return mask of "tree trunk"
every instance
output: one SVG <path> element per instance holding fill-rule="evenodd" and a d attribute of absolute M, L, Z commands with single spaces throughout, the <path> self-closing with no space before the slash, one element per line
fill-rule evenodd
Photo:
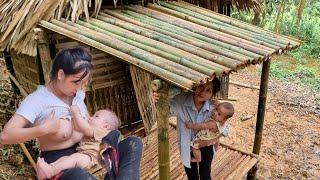
<path fill-rule="evenodd" d="M 278 32 L 279 31 L 279 27 L 281 23 L 282 19 L 285 6 L 286 0 L 283 0 L 281 4 L 279 6 L 276 20 L 274 28 L 274 32 Z"/>
<path fill-rule="evenodd" d="M 254 13 L 254 17 L 252 21 L 252 24 L 257 26 L 260 25 L 261 20 L 260 13 L 261 12 L 255 11 Z"/>
<path fill-rule="evenodd" d="M 299 26 L 303 13 L 305 2 L 305 0 L 300 0 L 300 1 L 297 11 L 296 26 Z"/>

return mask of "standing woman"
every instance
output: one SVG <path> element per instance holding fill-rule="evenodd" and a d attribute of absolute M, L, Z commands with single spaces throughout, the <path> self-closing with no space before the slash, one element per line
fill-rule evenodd
<path fill-rule="evenodd" d="M 207 141 L 199 142 L 199 146 L 201 153 L 202 157 L 202 161 L 199 163 L 195 162 L 191 162 L 192 151 L 191 150 L 191 142 L 194 138 L 196 133 L 186 127 L 185 123 L 190 121 L 193 123 L 202 123 L 211 116 L 211 112 L 215 109 L 214 101 L 212 101 L 212 97 L 220 90 L 220 81 L 215 77 L 212 82 L 208 82 L 197 87 L 194 92 L 185 92 L 178 95 L 173 98 L 170 103 L 170 116 L 177 116 L 177 122 L 178 144 L 180 152 L 182 163 L 184 166 L 186 174 L 189 180 L 207 180 L 211 180 L 211 164 L 214 156 L 215 150 L 213 145 L 216 141 Z M 153 96 L 156 101 L 159 99 L 159 95 L 155 92 Z M 228 129 L 222 134 L 227 135 Z"/>
<path fill-rule="evenodd" d="M 50 82 L 44 86 L 39 86 L 37 90 L 32 93 L 25 98 L 16 112 L 5 126 L 0 136 L 0 144 L 12 144 L 25 142 L 36 138 L 39 140 L 41 153 L 40 155 L 48 163 L 55 161 L 61 157 L 75 153 L 78 145 L 83 136 L 83 134 L 75 130 L 70 120 L 70 114 L 69 110 L 71 105 L 78 105 L 82 116 L 88 119 L 89 115 L 86 106 L 84 102 L 85 94 L 83 90 L 90 80 L 91 72 L 93 67 L 91 63 L 92 57 L 87 51 L 81 48 L 75 48 L 71 49 L 65 49 L 58 53 L 53 62 L 50 77 Z M 140 171 L 139 172 L 142 149 L 142 143 L 139 138 L 129 137 L 119 143 L 119 173 L 116 179 L 127 179 L 128 176 L 131 179 L 139 179 Z M 94 177 L 85 170 L 78 168 L 74 168 L 63 171 L 60 179 L 77 179 L 81 180 L 94 179 Z M 52 178 L 49 174 L 47 178 Z"/>

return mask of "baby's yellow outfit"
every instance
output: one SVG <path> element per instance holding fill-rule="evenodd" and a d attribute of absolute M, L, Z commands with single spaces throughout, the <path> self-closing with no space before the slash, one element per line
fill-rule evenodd
<path fill-rule="evenodd" d="M 85 168 L 88 169 L 95 167 L 102 167 L 102 165 L 100 159 L 100 152 L 104 150 L 100 148 L 100 144 L 102 140 L 102 138 L 106 136 L 110 131 L 109 130 L 107 131 L 97 127 L 93 127 L 94 134 L 94 138 L 84 137 L 83 140 L 79 143 L 79 147 L 77 149 L 78 153 L 86 154 L 86 155 L 90 156 L 91 160 L 91 163 Z"/>
<path fill-rule="evenodd" d="M 197 140 L 212 140 L 219 136 L 219 134 L 223 133 L 225 129 L 229 126 L 227 122 L 223 123 L 225 124 L 221 126 L 219 122 L 216 122 L 217 126 L 219 131 L 217 132 L 213 132 L 212 130 L 208 129 L 198 131 L 195 138 L 191 141 L 191 146 L 196 149 L 199 149 L 199 143 L 196 143 Z M 209 120 L 211 120 L 210 118 Z"/>

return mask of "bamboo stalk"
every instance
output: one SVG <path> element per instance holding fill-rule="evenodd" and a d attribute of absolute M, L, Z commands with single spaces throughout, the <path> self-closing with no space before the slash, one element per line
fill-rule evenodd
<path fill-rule="evenodd" d="M 187 3 L 183 1 L 178 1 L 180 2 L 170 2 L 175 4 L 186 8 L 190 8 L 192 11 L 196 11 L 200 13 L 204 14 L 210 17 L 215 18 L 226 23 L 227 23 L 249 30 L 259 33 L 263 33 L 266 35 L 270 35 L 274 37 L 274 38 L 283 39 L 284 41 L 288 41 L 295 47 L 299 46 L 299 44 L 303 42 L 300 40 L 279 34 L 269 31 L 257 26 L 251 26 L 253 25 L 236 19 L 231 19 L 231 18 L 221 14 L 211 11 L 210 11 L 207 9 L 199 7 L 189 3 Z"/>
<path fill-rule="evenodd" d="M 231 69 L 216 63 L 210 61 L 200 57 L 193 54 L 174 47 L 168 45 L 164 43 L 151 39 L 145 37 L 141 35 L 139 35 L 128 30 L 126 30 L 114 25 L 106 23 L 103 21 L 95 19 L 91 19 L 91 23 L 95 24 L 99 24 L 100 27 L 108 31 L 118 35 L 144 44 L 158 49 L 180 57 L 186 58 L 189 60 L 195 59 L 193 60 L 196 60 L 192 62 L 199 64 L 197 65 L 201 65 L 206 64 L 208 68 L 212 68 L 215 70 L 216 74 L 222 73 L 224 72 L 219 72 L 218 68 L 222 69 L 225 72 L 227 72 L 231 70 Z"/>
<path fill-rule="evenodd" d="M 193 22 L 197 23 L 202 25 L 203 24 L 211 28 L 239 37 L 243 38 L 248 40 L 262 45 L 267 46 L 273 49 L 279 49 L 282 47 L 286 48 L 286 44 L 279 43 L 269 36 L 262 37 L 261 38 L 262 34 L 259 34 L 239 28 L 235 26 L 230 25 L 205 16 L 196 12 L 176 6 L 170 3 L 162 2 L 160 4 L 165 7 L 166 7 L 175 11 L 177 11 L 173 14 L 180 17 L 184 16 Z"/>
<path fill-rule="evenodd" d="M 187 59 L 178 57 L 169 53 L 157 49 L 143 44 L 129 39 L 123 37 L 118 35 L 114 34 L 85 22 L 81 21 L 78 21 L 78 24 L 82 25 L 89 28 L 93 29 L 96 31 L 112 36 L 122 41 L 132 45 L 136 47 L 140 48 L 149 52 L 157 55 L 175 62 L 181 64 L 198 71 L 205 74 L 210 77 L 212 77 L 215 73 L 215 71 L 206 67 L 197 64 L 192 62 Z M 221 71 L 219 68 L 218 72 Z M 100 24 L 96 24 L 97 26 Z"/>
<path fill-rule="evenodd" d="M 142 9 L 136 6 L 130 7 L 132 6 L 126 6 L 125 8 L 135 12 L 139 13 L 167 22 L 180 27 L 185 28 L 193 32 L 195 32 L 208 37 L 211 38 L 222 41 L 226 43 L 241 47 L 250 51 L 252 51 L 261 55 L 268 55 L 274 53 L 274 50 L 264 50 L 263 46 L 256 44 L 253 46 L 249 43 L 241 38 L 231 37 L 230 36 L 225 34 L 221 35 L 221 32 L 211 29 L 192 23 L 190 23 L 174 17 L 173 16 L 169 16 L 151 9 Z M 150 5 L 150 7 L 161 10 L 164 9 L 159 6 Z"/>
<path fill-rule="evenodd" d="M 255 154 L 251 153 L 250 153 L 240 148 L 238 148 L 234 147 L 222 142 L 220 142 L 221 145 L 227 147 L 229 149 L 231 149 L 242 153 L 243 154 L 248 155 L 254 157 L 258 159 L 260 157 Z"/>
<path fill-rule="evenodd" d="M 230 58 L 245 62 L 249 61 L 250 57 L 229 50 L 225 48 L 219 47 L 213 44 L 208 43 L 192 37 L 187 37 L 164 30 L 161 29 L 151 25 L 139 22 L 138 20 L 132 19 L 120 14 L 121 13 L 116 13 L 112 11 L 109 11 L 109 14 L 111 14 L 116 17 L 122 20 L 151 30 L 165 34 L 185 42 L 193 45 L 198 46 L 209 51 L 217 53 Z M 99 13 L 103 16 L 107 15 L 104 13 Z"/>
<path fill-rule="evenodd" d="M 170 168 L 169 139 L 168 134 L 169 124 L 168 120 L 169 108 L 169 97 L 168 95 L 169 91 L 169 87 L 166 83 L 161 90 L 160 88 L 159 92 L 161 98 L 159 100 L 156 104 L 157 114 L 158 136 L 158 150 L 159 158 L 158 162 L 159 170 L 159 179 L 162 180 L 169 180 L 170 178 Z"/>
<path fill-rule="evenodd" d="M 43 30 L 43 29 L 38 28 L 39 39 L 38 40 L 38 51 L 42 67 L 44 78 L 46 83 L 48 83 L 50 80 L 50 72 L 52 61 L 50 54 L 49 43 L 45 33 Z"/>
<path fill-rule="evenodd" d="M 190 89 L 194 86 L 194 82 L 180 76 L 176 76 L 176 75 L 166 70 L 160 68 L 152 64 L 143 61 L 137 58 L 135 58 L 115 49 L 109 47 L 101 43 L 95 41 L 91 39 L 73 32 L 62 27 L 60 27 L 49 22 L 44 21 L 40 21 L 41 26 L 70 38 L 72 38 L 78 41 L 91 46 L 102 51 L 112 55 L 118 57 L 122 60 L 128 63 L 136 66 L 160 77 L 171 83 L 176 85 L 184 89 Z"/>
<path fill-rule="evenodd" d="M 125 16 L 129 17 L 130 19 L 134 19 L 145 24 L 148 24 L 157 27 L 158 29 L 162 29 L 179 35 L 193 37 L 193 38 L 198 39 L 204 42 L 206 42 L 215 46 L 224 48 L 250 57 L 256 59 L 262 59 L 262 56 L 244 49 L 243 48 L 228 44 L 212 38 L 208 38 L 208 37 L 191 31 L 168 23 L 145 15 L 136 13 L 132 11 L 124 11 L 122 12 L 126 14 L 123 14 L 119 17 L 120 13 L 114 13 L 111 11 L 103 11 L 106 13 L 111 14 L 119 18 L 121 18 L 121 16 Z"/>
<path fill-rule="evenodd" d="M 178 75 L 183 76 L 196 82 L 198 82 L 207 78 L 208 77 L 198 72 L 191 69 L 185 67 L 181 65 L 154 55 L 150 53 L 143 51 L 142 50 L 118 40 L 113 38 L 110 36 L 97 32 L 85 27 L 76 24 L 69 21 L 65 23 L 56 20 L 52 20 L 53 23 L 62 27 L 63 26 L 75 32 L 83 35 L 92 39 L 96 41 L 107 45 L 118 50 L 145 61 L 167 70 L 173 72 Z M 185 73 L 186 71 L 190 72 L 186 75 Z"/>
<path fill-rule="evenodd" d="M 233 27 L 237 27 L 244 30 L 254 33 L 254 34 L 268 39 L 286 45 L 291 44 L 290 40 L 270 32 L 266 32 L 266 31 L 258 27 L 256 27 L 251 24 L 247 24 L 245 23 L 232 18 L 220 15 L 213 12 L 209 12 L 201 9 L 201 7 L 197 7 L 193 5 L 187 4 L 184 3 L 172 1 L 168 3 L 171 4 L 187 9 L 205 16 L 211 19 L 214 19 L 222 24 L 222 25 L 227 24 Z"/>
<path fill-rule="evenodd" d="M 250 88 L 259 90 L 260 89 L 259 86 L 256 86 L 242 83 L 234 81 L 229 81 L 230 84 L 232 84 L 242 87 Z"/>
<path fill-rule="evenodd" d="M 137 27 L 132 27 L 132 25 L 127 23 L 127 24 L 121 22 L 113 19 L 114 23 L 115 21 L 118 27 L 119 26 L 128 30 L 152 39 L 159 41 L 178 48 L 209 60 L 222 65 L 228 67 L 228 68 L 237 69 L 243 65 L 237 61 L 226 57 L 220 56 L 216 54 L 211 53 L 200 48 L 189 46 L 182 43 L 167 36 L 159 36 L 158 34 L 152 33 L 149 32 Z M 106 17 L 98 16 L 98 19 L 108 22 L 108 18 Z"/>
<path fill-rule="evenodd" d="M 247 37 L 240 34 L 236 33 L 231 30 L 227 29 L 223 29 L 220 27 L 214 27 L 214 25 L 203 21 L 180 13 L 171 9 L 156 5 L 149 5 L 151 9 L 145 10 L 143 11 L 151 12 L 149 11 L 157 10 L 158 12 L 153 14 L 155 14 L 160 15 L 159 11 L 169 14 L 173 15 L 170 19 L 171 21 L 175 20 L 174 22 L 175 24 L 186 25 L 190 26 L 194 28 L 199 27 L 208 31 L 210 31 L 219 37 L 222 37 L 222 39 L 228 38 L 238 42 L 239 43 L 245 43 L 247 47 L 248 46 L 251 46 L 252 48 L 265 50 L 266 52 L 273 53 L 277 47 L 272 48 L 270 47 L 264 46 L 266 45 L 271 46 L 273 46 L 266 43 L 264 44 L 264 43 L 253 38 Z M 164 15 L 162 12 L 162 16 Z M 134 7 L 137 8 L 137 6 Z"/>

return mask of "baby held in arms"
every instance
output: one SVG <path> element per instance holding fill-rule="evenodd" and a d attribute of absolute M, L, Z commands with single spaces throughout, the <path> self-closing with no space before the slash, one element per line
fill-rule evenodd
<path fill-rule="evenodd" d="M 190 122 L 186 122 L 186 127 L 193 130 L 198 131 L 195 138 L 193 139 L 191 143 L 192 151 L 194 158 L 190 161 L 195 162 L 201 162 L 201 152 L 199 148 L 199 142 L 201 141 L 212 140 L 216 139 L 218 142 L 218 139 L 222 136 L 222 132 L 229 126 L 228 119 L 232 117 L 234 113 L 234 108 L 232 104 L 227 102 L 222 102 L 217 105 L 216 109 L 212 111 L 212 115 L 211 118 L 206 120 L 205 122 L 201 123 L 194 124 Z"/>
<path fill-rule="evenodd" d="M 46 163 L 42 157 L 38 159 L 37 167 L 37 171 L 38 179 L 42 180 L 46 177 L 52 177 L 58 174 L 63 170 L 72 168 L 77 167 L 89 169 L 94 166 L 103 166 L 101 160 L 100 155 L 104 150 L 104 148 L 100 146 L 102 138 L 106 136 L 110 131 L 118 129 L 121 123 L 118 117 L 110 110 L 100 110 L 95 113 L 93 117 L 89 118 L 89 120 L 85 119 L 81 116 L 79 108 L 76 104 L 70 107 L 71 117 L 72 123 L 73 121 L 74 128 L 83 133 L 85 137 L 83 139 L 80 143 L 77 149 L 78 152 L 73 154 L 69 156 L 64 156 L 60 158 L 54 162 L 50 164 Z"/>

